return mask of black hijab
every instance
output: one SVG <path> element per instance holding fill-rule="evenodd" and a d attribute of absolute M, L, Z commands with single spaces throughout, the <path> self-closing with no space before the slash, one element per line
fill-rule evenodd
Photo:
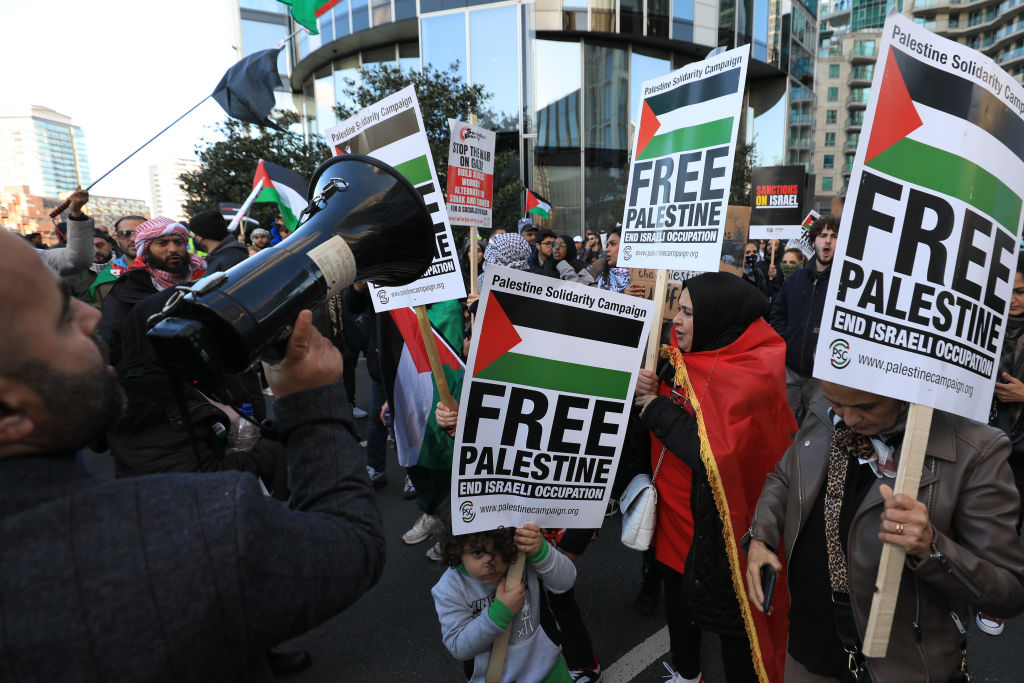
<path fill-rule="evenodd" d="M 753 322 L 764 315 L 768 308 L 768 299 L 753 285 L 738 276 L 728 273 L 710 272 L 685 280 L 684 288 L 689 290 L 693 309 L 693 336 L 691 352 L 719 349 L 730 344 L 740 337 Z"/>
<path fill-rule="evenodd" d="M 572 267 L 575 272 L 578 272 L 586 266 L 578 258 L 578 252 L 573 239 L 567 235 L 558 235 L 558 238 L 564 241 L 566 245 L 566 250 L 565 261 Z"/>

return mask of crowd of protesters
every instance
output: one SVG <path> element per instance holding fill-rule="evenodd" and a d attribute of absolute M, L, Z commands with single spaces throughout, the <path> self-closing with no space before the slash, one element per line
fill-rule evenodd
<path fill-rule="evenodd" d="M 584 552 L 599 530 L 522 528 L 452 537 L 448 494 L 458 409 L 437 401 L 429 414 L 409 415 L 394 385 L 401 337 L 390 316 L 375 315 L 365 285 L 355 284 L 296 321 L 283 362 L 227 377 L 233 402 L 222 401 L 166 371 L 145 336 L 147 324 L 179 286 L 227 269 L 289 237 L 283 221 L 234 233 L 218 210 L 201 211 L 189 220 L 124 215 L 109 234 L 92 226 L 86 192 L 74 193 L 57 249 L 0 234 L 5 331 L 0 346 L 0 483 L 6 543 L 0 568 L 0 680 L 264 680 L 295 675 L 310 665 L 308 653 L 275 650 L 278 643 L 315 627 L 365 593 L 381 575 L 385 544 L 375 490 L 388 485 L 385 469 L 393 423 L 412 420 L 427 427 L 414 459 L 396 443 L 406 497 L 416 499 L 418 515 L 400 541 L 427 545 L 427 557 L 448 567 L 432 591 L 444 643 L 472 681 L 483 681 L 493 643 L 510 624 L 515 634 L 502 680 L 591 683 L 601 678 L 600 643 L 592 642 L 574 591 Z M 909 406 L 904 402 L 812 378 L 813 360 L 840 225 L 827 216 L 813 223 L 805 240 L 814 253 L 776 241 L 746 243 L 742 275 L 708 273 L 685 280 L 657 370 L 640 370 L 617 490 L 628 473 L 658 471 L 659 504 L 654 547 L 645 555 L 637 608 L 651 614 L 661 595 L 670 637 L 672 683 L 699 683 L 702 631 L 719 634 L 727 683 L 770 680 L 886 682 L 963 680 L 964 623 L 998 636 L 1003 619 L 1024 611 L 1024 576 L 1018 488 L 1024 481 L 1024 263 L 1017 268 L 989 426 L 936 411 L 918 500 L 891 491 Z M 577 236 L 542 229 L 525 217 L 517 226 L 493 230 L 459 252 L 468 291 L 493 265 L 635 296 L 647 292 L 619 262 L 619 226 Z M 888 657 L 867 659 L 860 651 L 882 543 L 907 550 Z M 466 353 L 478 298 L 432 304 L 427 315 L 452 348 Z M 116 479 L 94 476 L 84 471 L 79 451 L 86 446 L 114 457 Z M 369 406 L 356 407 L 355 362 L 365 354 L 371 383 Z M 766 611 L 762 579 L 769 566 L 785 585 Z M 527 556 L 524 584 L 507 585 L 505 571 L 518 552 Z M 447 389 L 458 398 L 462 377 L 452 373 Z M 255 427 L 272 413 L 274 432 Z"/>

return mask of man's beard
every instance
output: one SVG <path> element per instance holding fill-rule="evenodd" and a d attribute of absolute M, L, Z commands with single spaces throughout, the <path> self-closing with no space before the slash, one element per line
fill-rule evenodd
<path fill-rule="evenodd" d="M 110 252 L 105 255 L 98 253 L 94 254 L 94 264 L 104 264 L 108 263 L 113 257 L 113 252 Z"/>
<path fill-rule="evenodd" d="M 161 259 L 151 253 L 149 254 L 149 266 L 156 269 L 168 272 L 180 277 L 184 277 L 188 275 L 190 271 L 190 259 L 186 256 L 180 257 L 174 266 L 169 265 L 167 260 Z"/>
<path fill-rule="evenodd" d="M 41 448 L 51 452 L 76 450 L 102 436 L 120 416 L 126 404 L 125 396 L 115 374 L 107 370 L 107 346 L 95 332 L 92 339 L 101 350 L 103 360 L 79 373 L 57 370 L 40 359 L 30 359 L 20 365 L 18 371 L 19 378 L 36 391 L 46 409 L 46 414 L 35 427 L 33 441 Z"/>

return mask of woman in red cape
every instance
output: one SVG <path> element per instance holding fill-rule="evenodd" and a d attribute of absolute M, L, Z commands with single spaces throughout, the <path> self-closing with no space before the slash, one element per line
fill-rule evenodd
<path fill-rule="evenodd" d="M 659 497 L 654 545 L 663 578 L 674 671 L 671 682 L 699 682 L 701 630 L 719 633 L 727 682 L 782 682 L 786 648 L 788 599 L 784 577 L 778 576 L 770 616 L 750 607 L 745 587 L 746 558 L 738 546 L 750 523 L 764 480 L 789 445 L 797 426 L 785 400 L 785 343 L 763 319 L 769 302 L 756 288 L 732 274 L 706 273 L 686 281 L 680 298 L 681 311 L 673 320 L 671 345 L 663 347 L 659 375 L 641 369 L 636 391 L 641 423 L 650 431 L 651 468 L 658 471 L 655 482 Z"/>

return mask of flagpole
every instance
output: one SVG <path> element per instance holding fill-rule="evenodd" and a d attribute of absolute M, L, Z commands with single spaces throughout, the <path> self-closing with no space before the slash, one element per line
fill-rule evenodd
<path fill-rule="evenodd" d="M 228 232 L 233 233 L 235 229 L 241 222 L 242 218 L 250 208 L 256 197 L 263 188 L 264 180 L 262 177 L 253 189 L 245 201 L 236 213 L 228 227 Z"/>
<path fill-rule="evenodd" d="M 418 305 L 414 308 L 427 353 L 434 381 L 437 387 L 440 399 L 450 410 L 456 410 L 456 404 L 449 391 L 447 380 L 442 369 L 439 354 L 425 305 Z"/>
<path fill-rule="evenodd" d="M 85 188 L 87 192 L 94 186 L 122 165 L 140 151 L 205 102 L 212 95 L 207 95 L 201 100 L 188 110 L 118 163 Z M 53 219 L 67 209 L 70 204 L 70 198 L 63 202 L 49 214 Z"/>

